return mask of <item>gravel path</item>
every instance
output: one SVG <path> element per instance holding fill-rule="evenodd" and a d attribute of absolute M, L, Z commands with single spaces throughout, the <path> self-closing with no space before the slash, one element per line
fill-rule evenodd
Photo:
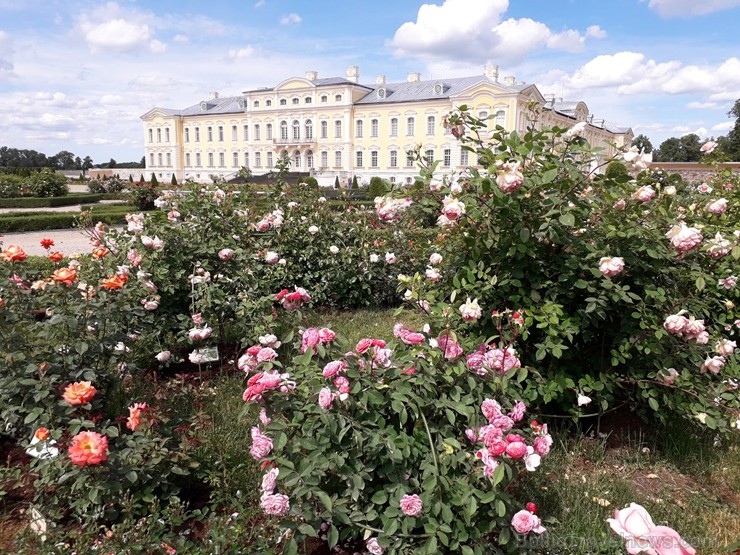
<path fill-rule="evenodd" d="M 53 230 L 13 233 L 4 234 L 0 236 L 0 240 L 4 248 L 10 245 L 17 245 L 23 248 L 26 253 L 30 256 L 43 256 L 47 255 L 47 251 L 40 245 L 40 241 L 44 238 L 49 238 L 54 240 L 54 245 L 51 250 L 54 251 L 60 251 L 66 255 L 73 252 L 89 252 L 94 248 L 90 245 L 89 238 L 84 232 L 78 229 L 62 229 L 60 230 Z"/>

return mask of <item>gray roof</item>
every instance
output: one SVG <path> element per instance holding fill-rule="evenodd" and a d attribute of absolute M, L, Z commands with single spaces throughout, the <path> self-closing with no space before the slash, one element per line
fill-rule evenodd
<path fill-rule="evenodd" d="M 360 84 L 342 77 L 331 77 L 327 78 L 321 78 L 310 81 L 317 87 L 344 85 L 353 85 L 360 86 L 364 88 L 372 88 L 368 86 Z M 244 91 L 245 93 L 263 92 L 275 90 L 275 87 L 263 87 Z"/>
<path fill-rule="evenodd" d="M 463 92 L 476 84 L 483 82 L 514 92 L 518 92 L 532 85 L 526 84 L 507 85 L 503 83 L 494 81 L 482 75 L 477 76 L 431 80 L 423 80 L 411 82 L 399 82 L 373 85 L 370 93 L 354 104 L 386 104 L 424 100 L 432 100 L 454 96 Z M 377 92 L 381 87 L 385 89 L 386 93 L 384 98 L 379 98 Z M 438 94 L 433 90 L 436 84 L 442 84 L 442 91 Z"/>

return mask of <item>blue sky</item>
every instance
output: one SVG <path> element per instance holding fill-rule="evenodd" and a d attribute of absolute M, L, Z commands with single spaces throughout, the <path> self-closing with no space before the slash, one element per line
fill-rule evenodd
<path fill-rule="evenodd" d="M 90 155 L 95 162 L 139 160 L 143 154 L 142 114 L 154 107 L 185 108 L 207 97 L 210 90 L 231 96 L 316 69 L 320 77 L 343 76 L 348 65 L 360 66 L 360 82 L 373 83 L 376 75 L 384 74 L 389 82 L 405 80 L 407 72 L 419 71 L 425 79 L 482 74 L 484 63 L 499 64 L 501 73 L 538 86 L 543 93 L 585 102 L 595 115 L 647 135 L 656 147 L 667 137 L 693 132 L 705 137 L 723 135 L 734 123 L 726 114 L 740 96 L 740 0 L 441 0 L 426 3 L 414 0 L 206 0 L 0 0 L 0 145 L 37 150 L 51 155 L 65 149 L 81 157 Z"/>

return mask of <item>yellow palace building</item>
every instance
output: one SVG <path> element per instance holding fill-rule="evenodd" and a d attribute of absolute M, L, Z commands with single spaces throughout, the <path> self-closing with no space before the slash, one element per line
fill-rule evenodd
<path fill-rule="evenodd" d="M 274 86 L 245 91 L 239 96 L 220 97 L 218 93 L 210 93 L 209 98 L 184 109 L 153 108 L 143 115 L 146 166 L 145 177 L 168 181 L 174 173 L 179 182 L 186 179 L 209 183 L 215 176 L 229 180 L 244 166 L 256 175 L 270 172 L 280 157 L 287 154 L 291 161 L 290 171 L 310 172 L 321 185 L 333 185 L 337 178 L 345 185 L 356 175 L 360 183 L 368 183 L 371 177 L 378 176 L 394 183 L 411 183 L 419 171 L 405 152 L 420 145 L 424 157 L 440 161 L 438 171 L 451 171 L 475 163 L 442 124 L 443 115 L 465 103 L 478 118 L 487 118 L 491 128 L 501 124 L 506 130 L 524 132 L 529 124 L 531 102 L 542 106 L 541 124 L 568 127 L 583 120 L 588 123 L 583 134 L 592 145 L 606 148 L 602 156 L 608 157 L 633 139 L 632 131 L 593 117 L 584 102 L 565 102 L 561 99 L 545 98 L 535 85 L 520 82 L 512 77 L 499 78 L 497 65 L 486 65 L 483 73 L 477 76 L 423 80 L 420 73 L 409 73 L 405 82 L 387 82 L 385 76 L 376 76 L 374 84 L 360 84 L 358 66 L 347 67 L 346 77 L 319 78 L 316 71 L 307 71 L 304 77 L 291 77 Z"/>

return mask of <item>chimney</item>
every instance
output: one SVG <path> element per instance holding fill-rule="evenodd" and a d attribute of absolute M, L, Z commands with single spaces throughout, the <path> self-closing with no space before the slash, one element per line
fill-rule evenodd
<path fill-rule="evenodd" d="M 421 73 L 417 72 L 409 72 L 407 75 L 407 82 L 411 83 L 412 82 L 419 82 L 421 79 Z"/>
<path fill-rule="evenodd" d="M 346 71 L 346 79 L 355 83 L 359 82 L 359 66 L 349 66 Z"/>
<path fill-rule="evenodd" d="M 386 76 L 384 75 L 377 75 L 375 79 L 375 84 L 378 85 L 385 85 L 386 83 Z"/>
<path fill-rule="evenodd" d="M 499 66 L 492 64 L 486 64 L 484 67 L 484 72 L 485 76 L 494 81 L 498 83 L 499 71 Z"/>
<path fill-rule="evenodd" d="M 310 81 L 314 81 L 317 80 L 318 76 L 318 72 L 316 71 L 311 70 L 305 72 L 305 78 Z"/>
<path fill-rule="evenodd" d="M 505 76 L 504 79 L 504 83 L 509 86 L 514 86 L 516 83 L 516 78 L 513 76 Z"/>
<path fill-rule="evenodd" d="M 219 98 L 219 93 L 214 91 L 215 92 L 209 92 L 209 100 L 215 100 Z"/>

